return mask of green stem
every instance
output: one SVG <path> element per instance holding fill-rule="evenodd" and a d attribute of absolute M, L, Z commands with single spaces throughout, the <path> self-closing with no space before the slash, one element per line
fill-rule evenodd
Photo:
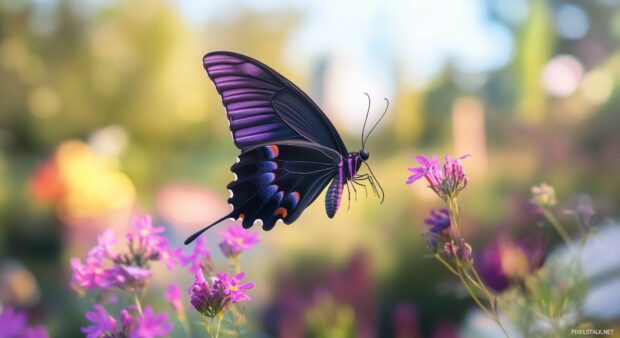
<path fill-rule="evenodd" d="M 229 264 L 233 269 L 235 272 L 235 274 L 239 274 L 241 271 L 240 258 L 240 254 L 236 254 L 229 257 Z"/>
<path fill-rule="evenodd" d="M 450 220 L 452 229 L 454 236 L 457 241 L 457 243 L 460 242 L 461 238 L 459 223 L 459 208 L 457 199 L 455 198 L 449 197 L 451 198 L 447 198 L 446 202 L 448 205 L 450 216 Z"/>
<path fill-rule="evenodd" d="M 496 323 L 507 338 L 511 338 L 501 323 L 491 296 L 487 289 L 480 279 L 475 268 L 467 259 L 466 261 L 468 266 L 462 266 L 460 257 L 456 257 L 456 271 L 453 270 L 449 264 L 441 259 L 442 263 L 457 275 L 471 297 L 483 312 L 487 315 Z M 456 196 L 450 196 L 444 201 L 447 203 L 450 213 L 450 220 L 454 238 L 456 241 L 457 245 L 461 245 L 461 236 L 459 224 L 459 208 Z M 467 278 L 474 285 L 483 291 L 493 311 L 492 313 L 483 303 L 469 285 Z M 474 281 L 467 271 L 472 270 L 478 282 Z"/>
<path fill-rule="evenodd" d="M 188 322 L 184 314 L 180 314 L 177 316 L 179 320 L 184 331 L 185 337 L 190 338 L 191 338 L 191 330 Z"/>
<path fill-rule="evenodd" d="M 223 315 L 218 315 L 218 321 L 217 325 L 216 334 L 215 338 L 218 338 L 220 333 L 221 324 L 223 317 Z"/>
<path fill-rule="evenodd" d="M 545 217 L 552 225 L 558 233 L 568 247 L 571 243 L 571 241 L 570 237 L 564 228 L 550 211 L 546 209 L 542 208 L 541 207 L 542 212 Z"/>
<path fill-rule="evenodd" d="M 458 276 L 458 272 L 446 261 L 442 258 L 440 254 L 436 253 L 434 254 L 435 258 L 439 261 L 450 271 L 454 274 Z"/>
<path fill-rule="evenodd" d="M 134 302 L 135 303 L 139 314 L 140 314 L 141 317 L 143 314 L 141 303 L 138 296 L 137 292 L 134 290 L 131 291 L 131 292 Z"/>
<path fill-rule="evenodd" d="M 208 325 L 206 324 L 206 320 L 205 323 L 206 327 L 207 325 L 207 329 L 209 336 L 209 337 L 213 337 L 212 333 L 212 329 L 213 321 L 214 317 L 210 317 L 210 320 Z"/>
<path fill-rule="evenodd" d="M 484 304 L 480 301 L 478 297 L 475 293 L 471 288 L 465 279 L 464 279 L 462 274 L 458 274 L 459 278 L 461 282 L 468 292 L 469 294 L 472 298 L 483 311 L 490 317 L 495 320 L 495 315 L 490 312 Z"/>
<path fill-rule="evenodd" d="M 478 288 L 484 292 L 495 314 L 497 311 L 493 301 L 493 297 L 484 283 L 480 277 L 476 269 L 473 264 L 469 261 L 466 261 L 468 265 L 468 271 L 472 271 L 477 282 L 471 282 L 478 286 Z M 468 273 L 467 275 L 470 279 L 471 281 L 471 275 L 470 277 Z"/>

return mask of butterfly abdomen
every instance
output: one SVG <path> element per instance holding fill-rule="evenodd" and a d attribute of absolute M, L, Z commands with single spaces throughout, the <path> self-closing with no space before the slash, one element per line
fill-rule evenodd
<path fill-rule="evenodd" d="M 333 218 L 339 207 L 341 201 L 344 181 L 345 180 L 343 170 L 344 172 L 343 163 L 338 166 L 338 175 L 334 177 L 327 191 L 326 196 L 325 202 L 326 212 L 329 218 Z"/>

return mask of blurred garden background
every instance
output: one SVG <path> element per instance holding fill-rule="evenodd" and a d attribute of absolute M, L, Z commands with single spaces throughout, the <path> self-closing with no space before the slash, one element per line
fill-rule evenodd
<path fill-rule="evenodd" d="M 350 151 L 358 151 L 368 92 L 372 98 L 371 122 L 383 112 L 384 96 L 392 102 L 386 117 L 368 141 L 369 163 L 386 191 L 385 203 L 359 194 L 347 211 L 346 199 L 332 221 L 326 217 L 321 196 L 293 225 L 278 224 L 273 232 L 260 232 L 260 244 L 241 257 L 247 279 L 256 283 L 247 306 L 250 337 L 480 337 L 469 333 L 476 325 L 473 302 L 460 293 L 453 277 L 426 255 L 424 218 L 439 202 L 425 185 L 405 185 L 415 155 L 472 155 L 463 164 L 471 182 L 460 196 L 462 229 L 476 252 L 501 232 L 513 236 L 539 232 L 547 235 L 551 251 L 561 239 L 544 225 L 529 203 L 530 187 L 543 181 L 556 188 L 559 210 L 573 202 L 577 193 L 589 193 L 601 221 L 617 217 L 620 212 L 620 8 L 619 0 L 404 0 L 400 1 L 156 0 L 0 0 L 0 304 L 26 311 L 33 323 L 45 324 L 51 337 L 79 337 L 92 301 L 70 290 L 70 257 L 82 257 L 106 228 L 126 232 L 132 215 L 151 214 L 172 245 L 181 246 L 185 237 L 228 212 L 226 183 L 234 178 L 229 170 L 239 151 L 233 145 L 221 101 L 200 60 L 207 51 L 228 50 L 246 54 L 267 63 L 301 87 L 322 107 L 341 134 Z M 620 263 L 617 259 L 600 285 L 606 286 L 599 298 L 611 301 L 601 311 L 593 301 L 590 318 L 602 328 L 620 328 Z M 171 280 L 188 289 L 194 277 L 185 271 L 155 269 L 147 300 L 159 312 L 170 308 L 161 295 Z M 227 265 L 215 252 L 223 225 L 205 234 L 215 261 Z M 620 247 L 612 242 L 601 252 L 602 261 L 620 257 Z M 183 331 L 176 321 L 172 336 L 183 337 Z M 204 336 L 199 324 L 193 323 L 194 337 Z M 189 296 L 183 299 L 189 311 Z"/>

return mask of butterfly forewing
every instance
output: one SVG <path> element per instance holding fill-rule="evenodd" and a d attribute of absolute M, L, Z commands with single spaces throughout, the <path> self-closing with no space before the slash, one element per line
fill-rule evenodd
<path fill-rule="evenodd" d="M 206 55 L 203 59 L 204 66 L 222 98 L 228 117 L 235 144 L 239 149 L 244 150 L 256 146 L 290 140 L 300 140 L 318 144 L 335 150 L 344 155 L 348 154 L 347 150 L 333 125 L 316 104 L 303 92 L 279 73 L 258 61 L 243 55 L 227 52 L 214 52 Z"/>

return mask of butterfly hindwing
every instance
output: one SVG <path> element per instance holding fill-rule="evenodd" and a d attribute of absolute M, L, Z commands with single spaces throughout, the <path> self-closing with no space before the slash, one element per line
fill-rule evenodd
<path fill-rule="evenodd" d="M 258 61 L 243 55 L 229 52 L 212 52 L 203 57 L 203 64 L 221 97 L 226 110 L 235 144 L 242 151 L 260 145 L 292 140 L 305 141 L 318 144 L 335 150 L 342 154 L 347 154 L 346 147 L 329 119 L 313 101 L 295 85 L 274 70 Z"/>
<path fill-rule="evenodd" d="M 231 169 L 237 177 L 228 186 L 232 193 L 229 202 L 233 207 L 230 217 L 243 219 L 243 227 L 250 228 L 258 218 L 262 221 L 264 230 L 272 229 L 277 220 L 281 219 L 288 224 L 294 222 L 308 205 L 312 203 L 338 171 L 338 165 L 342 160 L 341 155 L 334 150 L 303 141 L 285 141 L 283 142 L 258 146 L 242 151 L 238 162 L 233 165 Z"/>

